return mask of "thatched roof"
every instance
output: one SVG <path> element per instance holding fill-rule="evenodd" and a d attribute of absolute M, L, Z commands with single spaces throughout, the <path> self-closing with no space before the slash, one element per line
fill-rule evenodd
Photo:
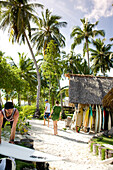
<path fill-rule="evenodd" d="M 113 111 L 113 87 L 104 97 L 102 101 L 103 105 L 103 107 L 107 107 L 112 109 Z"/>
<path fill-rule="evenodd" d="M 72 103 L 77 104 L 75 103 L 86 104 L 97 104 L 101 105 L 103 97 L 107 94 L 110 89 L 113 88 L 113 77 L 104 77 L 88 75 L 66 74 L 65 76 L 69 78 L 69 102 Z"/>

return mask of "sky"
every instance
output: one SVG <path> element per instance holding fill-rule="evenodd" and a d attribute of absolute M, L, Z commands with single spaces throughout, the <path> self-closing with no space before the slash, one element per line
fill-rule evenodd
<path fill-rule="evenodd" d="M 87 18 L 91 23 L 95 23 L 96 21 L 100 21 L 99 22 L 96 28 L 99 30 L 100 29 L 104 30 L 105 32 L 105 37 L 106 39 L 105 44 L 111 43 L 109 39 L 112 37 L 113 37 L 113 8 L 112 3 L 113 5 L 113 0 L 56 0 L 32 0 L 32 2 L 35 2 L 40 3 L 44 5 L 44 9 L 48 8 L 52 13 L 54 15 L 58 15 L 62 17 L 61 21 L 65 21 L 68 23 L 66 28 L 62 28 L 61 31 L 61 32 L 66 38 L 66 46 L 64 50 L 68 53 L 69 53 L 71 48 L 71 44 L 73 43 L 73 39 L 70 39 L 70 35 L 74 26 L 82 26 L 80 19 Z M 9 43 L 8 33 L 7 31 L 3 32 L 0 29 L 0 50 L 3 52 L 5 52 L 5 56 L 7 55 L 13 57 L 15 61 L 19 62 L 18 61 L 18 52 L 22 53 L 23 51 L 29 58 L 31 55 L 29 49 L 27 45 L 24 45 L 20 46 L 17 44 L 12 45 L 10 41 Z M 75 51 L 76 54 L 81 53 L 82 55 L 82 46 L 78 46 Z M 108 75 L 113 77 L 113 68 Z M 68 82 L 66 78 L 66 84 L 63 80 L 62 84 L 63 83 L 68 85 Z M 37 11 L 39 14 L 40 16 L 40 12 L 41 10 L 39 8 L 39 12 Z"/>

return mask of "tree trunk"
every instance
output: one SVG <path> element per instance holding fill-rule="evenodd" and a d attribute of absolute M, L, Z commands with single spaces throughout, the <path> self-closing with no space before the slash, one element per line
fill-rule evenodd
<path fill-rule="evenodd" d="M 57 77 L 59 87 L 61 100 L 61 113 L 63 113 L 63 103 L 61 90 L 60 82 L 58 78 Z"/>
<path fill-rule="evenodd" d="M 86 45 L 87 53 L 88 65 L 89 70 L 90 68 L 89 57 L 89 53 L 88 42 L 88 38 L 86 38 Z"/>
<path fill-rule="evenodd" d="M 53 107 L 55 103 L 54 102 L 54 94 L 52 94 L 51 100 L 52 104 L 52 108 Z"/>
<path fill-rule="evenodd" d="M 21 106 L 21 96 L 18 92 L 18 106 Z"/>
<path fill-rule="evenodd" d="M 29 105 L 31 105 L 31 96 L 29 96 L 28 98 L 27 96 L 28 104 Z"/>
<path fill-rule="evenodd" d="M 27 43 L 31 53 L 36 69 L 37 77 L 38 86 L 37 91 L 37 97 L 36 106 L 37 108 L 34 116 L 39 117 L 40 115 L 39 104 L 40 94 L 41 84 L 41 80 L 39 70 L 36 59 L 35 58 L 34 54 L 28 39 L 26 33 L 24 33 L 24 34 L 26 38 Z"/>
<path fill-rule="evenodd" d="M 8 100 L 8 94 L 6 94 L 6 103 Z"/>
<path fill-rule="evenodd" d="M 0 92 L 0 102 L 2 105 L 2 100 L 1 89 Z"/>

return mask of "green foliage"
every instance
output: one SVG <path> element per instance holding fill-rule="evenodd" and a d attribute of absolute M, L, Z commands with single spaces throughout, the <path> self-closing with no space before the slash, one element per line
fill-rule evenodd
<path fill-rule="evenodd" d="M 73 39 L 74 37 L 74 42 L 72 43 L 71 48 L 74 49 L 75 47 L 83 42 L 84 42 L 83 47 L 83 54 L 85 57 L 85 52 L 87 52 L 88 64 L 88 68 L 89 66 L 89 44 L 90 44 L 92 39 L 96 36 L 98 35 L 105 36 L 105 34 L 103 30 L 95 30 L 94 28 L 98 23 L 98 21 L 93 24 L 90 23 L 87 19 L 83 18 L 84 19 L 80 19 L 82 23 L 82 26 L 84 27 L 80 28 L 79 26 L 75 26 L 72 31 L 71 36 Z"/>
<path fill-rule="evenodd" d="M 93 143 L 91 143 L 90 151 L 93 152 Z"/>
<path fill-rule="evenodd" d="M 42 120 L 44 119 L 44 113 L 40 115 L 39 119 Z"/>
<path fill-rule="evenodd" d="M 96 154 L 97 156 L 99 152 L 98 151 L 98 147 L 100 146 L 96 146 Z"/>
<path fill-rule="evenodd" d="M 38 53 L 43 47 L 44 50 L 44 54 L 45 52 L 46 47 L 47 49 L 48 42 L 50 42 L 50 40 L 54 40 L 56 44 L 58 44 L 59 47 L 64 47 L 65 45 L 65 38 L 61 33 L 59 28 L 66 27 L 67 23 L 65 22 L 60 21 L 61 19 L 61 17 L 60 16 L 52 15 L 50 11 L 47 8 L 45 12 L 46 13 L 42 12 L 42 16 L 40 17 L 36 23 L 36 24 L 38 28 L 39 29 L 35 28 L 32 29 L 36 31 L 35 32 L 32 36 L 32 40 L 37 49 Z"/>
<path fill-rule="evenodd" d="M 100 136 L 97 138 L 92 139 L 93 142 L 94 140 L 94 143 L 101 144 L 99 145 L 103 146 L 103 144 L 108 144 L 113 145 L 113 137 L 111 138 L 106 137 L 103 135 L 101 136 Z M 101 150 L 102 154 L 101 159 L 104 160 L 105 158 L 105 150 L 107 149 L 102 148 L 102 152 Z M 96 146 L 96 155 L 98 155 L 98 146 Z M 93 143 L 91 143 L 91 151 L 93 151 Z M 108 147 L 108 149 L 109 149 L 109 148 Z"/>
<path fill-rule="evenodd" d="M 18 71 L 17 69 L 13 69 L 10 64 L 8 64 L 5 58 L 6 57 L 0 56 L 0 82 L 1 82 L 0 84 L 0 88 L 3 89 L 4 89 L 8 92 L 16 90 L 18 91 L 21 87 L 22 90 L 23 85 L 22 87 L 23 81 L 20 81 L 20 77 L 19 76 Z M 4 74 L 4 79 L 3 77 Z M 10 87 L 9 85 L 10 83 Z"/>
<path fill-rule="evenodd" d="M 105 150 L 107 149 L 102 149 L 101 153 L 102 152 L 101 160 L 105 160 Z"/>
<path fill-rule="evenodd" d="M 90 61 L 93 61 L 92 69 L 95 74 L 96 74 L 100 71 L 105 77 L 105 74 L 108 72 L 106 71 L 110 71 L 110 68 L 113 68 L 113 63 L 112 58 L 113 54 L 111 48 L 113 45 L 111 44 L 107 44 L 106 46 L 104 42 L 105 40 L 106 39 L 101 40 L 99 37 L 99 39 L 93 40 L 93 45 L 94 45 L 96 49 L 90 49 L 91 53 L 91 56 Z"/>
<path fill-rule="evenodd" d="M 44 60 L 42 66 L 42 70 L 43 70 L 42 74 L 46 79 L 48 83 L 49 89 L 49 93 L 51 96 L 50 95 L 52 102 L 55 98 L 59 98 L 59 96 L 58 89 L 60 92 L 60 80 L 63 73 L 63 65 L 60 54 L 58 50 L 58 45 L 54 43 L 56 42 L 52 40 L 48 43 L 46 51 L 46 55 L 44 56 Z"/>
<path fill-rule="evenodd" d="M 68 130 L 66 129 L 68 128 L 63 128 L 64 131 Z"/>
<path fill-rule="evenodd" d="M 26 106 L 22 106 L 21 109 L 22 109 L 19 113 L 19 119 L 17 125 L 17 130 L 23 134 L 27 132 L 29 127 L 31 126 L 29 126 L 29 122 L 27 122 L 27 120 L 32 118 L 36 110 L 36 106 L 34 105 L 31 106 L 27 105 Z"/>
<path fill-rule="evenodd" d="M 40 113 L 43 114 L 45 109 L 45 100 L 41 98 L 40 97 L 39 105 Z"/>
<path fill-rule="evenodd" d="M 25 168 L 34 169 L 35 168 L 35 164 L 34 163 L 26 162 L 28 161 L 24 162 L 26 161 L 16 160 L 16 170 L 23 170 L 24 168 L 27 169 Z"/>
<path fill-rule="evenodd" d="M 104 144 L 108 144 L 113 145 L 113 137 L 111 138 L 106 137 L 102 135 L 103 136 L 99 136 L 101 137 L 94 139 L 96 138 L 92 139 L 95 143 L 97 143 L 103 145 Z"/>
<path fill-rule="evenodd" d="M 67 113 L 66 112 L 66 117 L 69 116 L 71 116 L 72 119 L 73 115 L 74 114 Z"/>
<path fill-rule="evenodd" d="M 61 78 L 62 72 L 62 63 L 60 55 L 58 51 L 58 47 L 52 39 L 48 44 L 46 51 L 46 55 L 44 57 L 44 61 L 42 65 L 43 70 L 43 74 L 50 79 L 53 75 L 53 81 L 55 81 L 55 78 L 57 82 L 57 77 Z"/>

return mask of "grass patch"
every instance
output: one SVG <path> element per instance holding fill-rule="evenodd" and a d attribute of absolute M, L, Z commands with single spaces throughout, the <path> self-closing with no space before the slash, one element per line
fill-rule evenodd
<path fill-rule="evenodd" d="M 64 128 L 62 129 L 66 131 L 67 129 L 68 128 Z"/>
<path fill-rule="evenodd" d="M 95 143 L 91 143 L 90 151 L 93 152 L 93 144 Z"/>
<path fill-rule="evenodd" d="M 107 149 L 102 149 L 101 153 L 102 152 L 101 160 L 105 160 L 105 150 Z"/>
<path fill-rule="evenodd" d="M 94 141 L 96 143 L 103 145 L 104 144 L 108 144 L 113 145 L 113 136 L 112 138 L 108 138 L 103 135 L 98 138 L 95 138 L 91 140 Z"/>

